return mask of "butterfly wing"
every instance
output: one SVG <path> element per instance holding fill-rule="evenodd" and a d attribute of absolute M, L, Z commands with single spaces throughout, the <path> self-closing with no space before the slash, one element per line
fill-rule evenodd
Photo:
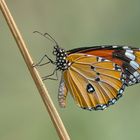
<path fill-rule="evenodd" d="M 113 104 L 121 97 L 125 87 L 125 78 L 126 78 L 125 74 L 123 74 L 121 67 L 120 67 L 116 64 L 104 58 L 92 55 L 88 55 L 83 53 L 74 53 L 69 55 L 68 55 L 67 59 L 71 64 L 69 68 L 67 70 L 63 71 L 64 81 L 66 86 L 72 95 L 77 104 L 82 108 L 90 110 L 102 110 L 109 106 Z M 117 65 L 118 69 L 115 68 Z"/>
<path fill-rule="evenodd" d="M 122 69 L 123 71 L 126 75 L 126 85 L 129 86 L 140 82 L 140 66 L 139 68 L 140 62 L 140 49 L 126 46 L 93 46 L 95 47 L 90 47 L 74 49 L 67 52 L 70 54 L 75 53 L 83 53 L 91 55 L 99 56 L 112 61 L 113 62 L 117 64 L 115 68 L 118 69 L 117 65 L 119 65 Z"/>

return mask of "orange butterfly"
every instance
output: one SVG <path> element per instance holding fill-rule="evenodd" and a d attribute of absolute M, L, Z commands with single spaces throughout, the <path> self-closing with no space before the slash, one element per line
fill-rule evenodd
<path fill-rule="evenodd" d="M 56 65 L 56 68 L 53 73 L 47 76 L 43 77 L 43 80 L 50 79 L 54 79 L 49 77 L 53 75 L 59 70 L 62 72 L 62 77 L 60 83 L 58 95 L 58 101 L 61 107 L 66 107 L 66 98 L 69 90 L 78 107 L 92 111 L 90 110 L 104 110 L 109 106 L 114 104 L 123 94 L 125 87 L 135 84 L 140 82 L 140 51 L 138 48 L 134 48 L 126 46 L 98 46 L 79 48 L 74 49 L 67 51 L 59 47 L 58 43 L 47 33 L 43 34 L 37 31 L 34 31 L 52 40 L 55 44 L 53 53 L 56 57 L 56 61 L 52 61 L 47 55 L 44 55 L 42 59 L 35 66 L 41 66 L 45 64 L 51 63 Z M 41 64 L 42 60 L 46 57 L 48 58 L 49 62 Z"/>

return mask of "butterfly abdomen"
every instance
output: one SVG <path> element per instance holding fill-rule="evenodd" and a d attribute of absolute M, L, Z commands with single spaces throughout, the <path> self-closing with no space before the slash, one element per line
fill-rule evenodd
<path fill-rule="evenodd" d="M 66 98 L 68 91 L 68 90 L 64 81 L 63 76 L 62 76 L 59 87 L 58 96 L 58 100 L 60 107 L 64 108 L 65 106 L 66 108 Z"/>

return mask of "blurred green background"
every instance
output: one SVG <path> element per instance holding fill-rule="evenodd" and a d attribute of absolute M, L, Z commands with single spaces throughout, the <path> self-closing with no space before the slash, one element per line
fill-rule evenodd
<path fill-rule="evenodd" d="M 40 36 L 32 33 L 35 30 L 49 33 L 59 42 L 60 46 L 66 49 L 66 50 L 78 47 L 106 44 L 115 44 L 130 45 L 140 47 L 140 0 L 68 0 L 23 0 L 8 0 L 7 3 L 14 18 L 24 38 L 29 50 L 32 55 L 35 62 L 39 60 L 44 53 L 48 54 L 53 60 L 52 49 L 53 51 L 52 43 Z M 55 131 L 47 112 L 35 86 L 14 40 L 1 13 L 0 14 L 0 140 L 57 140 L 59 139 Z M 70 95 L 67 97 L 68 102 L 66 110 L 59 108 L 57 100 L 57 94 L 59 81 L 45 81 L 51 96 L 69 133 L 72 140 L 133 140 L 140 140 L 140 92 L 140 85 L 136 85 L 128 88 L 125 91 L 125 96 L 116 103 L 116 105 L 110 107 L 104 111 L 86 111 L 77 107 Z M 38 68 L 42 75 L 42 76 L 51 72 L 54 68 L 54 66 L 50 65 L 43 68 Z"/>

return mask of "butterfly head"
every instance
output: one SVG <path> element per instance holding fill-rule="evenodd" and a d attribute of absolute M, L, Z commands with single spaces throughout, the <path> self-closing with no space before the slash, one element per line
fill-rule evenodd
<path fill-rule="evenodd" d="M 67 67 L 69 67 L 71 63 L 66 59 L 68 54 L 67 53 L 64 49 L 60 48 L 57 42 L 50 34 L 46 33 L 42 34 L 42 33 L 38 31 L 34 31 L 33 33 L 37 33 L 41 35 L 42 36 L 43 36 L 49 40 L 53 43 L 54 43 L 54 48 L 53 53 L 56 57 L 56 61 L 55 62 L 51 61 L 52 62 L 54 63 L 52 64 L 56 64 L 56 68 L 57 66 L 56 70 L 60 70 L 64 71 L 65 70 L 69 68 Z"/>
<path fill-rule="evenodd" d="M 68 69 L 68 68 L 70 64 L 66 58 L 67 58 L 67 54 L 66 51 L 58 46 L 54 46 L 53 54 L 56 56 L 56 65 L 58 70 L 63 70 L 61 71 Z"/>

